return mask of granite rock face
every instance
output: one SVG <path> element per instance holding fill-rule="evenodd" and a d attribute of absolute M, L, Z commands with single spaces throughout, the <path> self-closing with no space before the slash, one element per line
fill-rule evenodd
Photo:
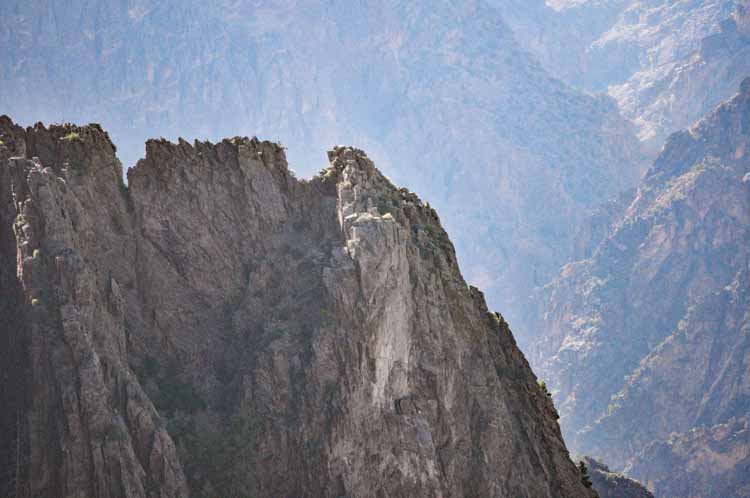
<path fill-rule="evenodd" d="M 19 461 L 19 471 L 2 477 L 4 496 L 20 496 L 25 488 L 34 496 L 64 497 L 293 496 L 409 497 L 474 496 L 572 498 L 596 496 L 585 488 L 561 438 L 554 405 L 539 386 L 502 316 L 488 311 L 482 293 L 463 282 L 452 246 L 434 210 L 409 191 L 395 188 L 360 150 L 339 146 L 329 153 L 330 166 L 310 181 L 297 180 L 288 169 L 283 149 L 276 144 L 237 137 L 217 143 L 153 140 L 146 143 L 146 156 L 130 173 L 126 189 L 113 144 L 98 125 L 20 128 L 1 118 L 0 199 L 2 203 L 2 301 L 16 304 L 4 310 L 0 338 L 17 345 L 18 362 L 2 362 L 2 378 L 29 378 L 26 391 L 0 391 L 10 410 L 2 419 L 3 461 Z"/>
<path fill-rule="evenodd" d="M 731 437 L 726 427 L 742 427 L 728 421 L 745 417 L 750 407 L 750 388 L 748 370 L 748 271 L 750 231 L 750 79 L 745 79 L 738 94 L 686 131 L 672 135 L 629 203 L 620 203 L 611 209 L 612 227 L 586 259 L 567 265 L 555 281 L 545 289 L 544 314 L 531 360 L 558 400 L 566 439 L 574 450 L 594 456 L 670 496 L 742 496 L 748 484 L 746 435 L 743 428 Z M 674 475 L 661 456 L 675 463 L 680 457 L 690 464 L 692 489 Z M 712 454 L 701 456 L 698 443 L 693 443 L 696 432 L 722 435 Z M 732 475 L 733 489 L 712 495 L 712 482 Z M 679 435 L 669 451 L 658 450 L 674 434 Z"/>

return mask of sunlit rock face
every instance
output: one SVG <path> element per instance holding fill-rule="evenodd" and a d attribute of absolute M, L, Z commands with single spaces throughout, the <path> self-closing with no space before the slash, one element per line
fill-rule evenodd
<path fill-rule="evenodd" d="M 99 125 L 20 128 L 0 117 L 0 179 L 3 303 L 13 302 L 15 310 L 2 318 L 0 337 L 14 344 L 18 360 L 0 362 L 2 378 L 23 379 L 22 395 L 3 386 L 2 458 L 19 470 L 0 476 L 4 496 L 18 495 L 20 489 L 44 497 L 357 496 L 426 497 L 471 496 L 575 498 L 596 496 L 584 487 L 563 443 L 554 406 L 535 378 L 502 316 L 488 311 L 483 294 L 461 278 L 454 249 L 434 210 L 408 190 L 396 188 L 360 149 L 336 147 L 329 154 L 329 166 L 311 181 L 297 180 L 287 167 L 284 149 L 277 144 L 237 137 L 217 143 L 155 140 L 146 143 L 146 157 L 130 170 L 126 188 L 113 143 Z"/>
<path fill-rule="evenodd" d="M 750 388 L 748 372 L 749 295 L 748 266 L 750 242 L 750 77 L 741 83 L 740 92 L 687 130 L 672 135 L 631 199 L 611 204 L 601 215 L 611 227 L 608 231 L 596 230 L 582 251 L 585 259 L 566 265 L 556 280 L 546 288 L 540 305 L 546 312 L 539 325 L 539 338 L 530 353 L 531 363 L 552 389 L 561 412 L 561 423 L 569 444 L 577 452 L 598 457 L 616 469 L 625 471 L 664 496 L 741 496 L 747 488 L 748 437 L 746 416 L 750 407 Z"/>

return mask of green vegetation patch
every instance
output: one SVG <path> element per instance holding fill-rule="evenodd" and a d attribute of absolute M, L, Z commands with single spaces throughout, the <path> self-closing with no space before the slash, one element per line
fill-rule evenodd
<path fill-rule="evenodd" d="M 581 460 L 579 464 L 579 469 L 581 476 L 581 481 L 583 485 L 587 488 L 592 488 L 592 482 L 589 477 L 588 470 L 586 464 Z"/>
<path fill-rule="evenodd" d="M 80 134 L 77 132 L 73 131 L 64 136 L 64 137 L 60 138 L 60 140 L 67 141 L 80 141 L 82 140 Z"/>
<path fill-rule="evenodd" d="M 544 380 L 542 380 L 539 382 L 539 386 L 542 391 L 549 397 L 551 398 L 552 396 L 548 389 Z"/>
<path fill-rule="evenodd" d="M 169 418 L 173 417 L 178 411 L 190 414 L 205 408 L 206 404 L 194 387 L 189 383 L 181 380 L 179 364 L 175 361 L 170 361 L 165 368 L 153 357 L 147 356 L 137 371 L 137 375 L 142 384 L 152 380 L 159 390 L 153 394 L 152 400 L 158 411 Z"/>
<path fill-rule="evenodd" d="M 258 418 L 252 414 L 244 413 L 233 416 L 228 424 L 224 424 L 220 427 L 198 428 L 190 421 L 188 427 L 181 427 L 182 433 L 171 433 L 176 429 L 175 425 L 168 429 L 176 442 L 181 459 L 185 464 L 185 471 L 191 488 L 197 497 L 203 498 L 224 497 L 247 497 L 256 496 L 257 484 L 255 477 L 256 451 L 256 440 L 262 429 Z"/>

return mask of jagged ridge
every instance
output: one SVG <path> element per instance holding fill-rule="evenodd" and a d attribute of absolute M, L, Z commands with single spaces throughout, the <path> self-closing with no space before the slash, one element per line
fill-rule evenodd
<path fill-rule="evenodd" d="M 14 247 L 4 248 L 3 264 L 17 261 L 25 316 L 22 333 L 31 343 L 27 356 L 32 367 L 30 402 L 27 408 L 31 453 L 26 463 L 33 493 L 49 496 L 186 496 L 189 488 L 193 496 L 483 496 L 578 497 L 594 495 L 583 487 L 561 439 L 552 402 L 540 388 L 500 314 L 489 313 L 481 293 L 462 280 L 452 246 L 434 210 L 409 191 L 395 188 L 360 150 L 340 146 L 329 153 L 330 166 L 311 181 L 297 180 L 288 169 L 281 146 L 248 138 L 227 139 L 219 143 L 149 140 L 145 157 L 128 174 L 128 188 L 121 183 L 121 167 L 107 135 L 98 126 L 19 129 L 5 118 L 0 133 L 22 157 L 0 164 L 0 193 L 14 201 L 3 207 L 3 221 L 12 221 Z M 2 336 L 13 332 L 3 323 Z"/>

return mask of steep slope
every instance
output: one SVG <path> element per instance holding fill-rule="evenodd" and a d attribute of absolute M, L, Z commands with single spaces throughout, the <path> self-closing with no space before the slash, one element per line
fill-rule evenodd
<path fill-rule="evenodd" d="M 503 8 L 504 15 L 516 38 L 525 49 L 534 54 L 549 72 L 571 85 L 596 92 L 604 92 L 609 84 L 616 81 L 623 69 L 622 65 L 614 64 L 591 47 L 621 20 L 623 12 L 635 2 L 628 0 L 490 0 Z"/>
<path fill-rule="evenodd" d="M 604 416 L 584 435 L 584 444 L 591 448 L 598 448 L 598 440 L 603 437 L 625 441 L 640 451 L 626 462 L 626 471 L 648 483 L 656 494 L 668 496 L 693 496 L 697 493 L 710 498 L 743 496 L 749 488 L 748 473 L 750 466 L 750 436 L 747 413 L 750 402 L 750 386 L 747 369 L 747 357 L 750 346 L 750 287 L 749 267 L 744 267 L 728 287 L 708 296 L 692 307 L 673 333 L 648 356 L 630 378 Z M 614 458 L 628 458 L 628 452 L 602 448 L 601 453 Z M 636 428 L 632 416 L 642 417 L 644 406 L 654 415 Z"/>
<path fill-rule="evenodd" d="M 320 151 L 336 143 L 353 143 L 367 149 L 387 174 L 403 185 L 418 186 L 441 211 L 455 241 L 469 281 L 485 287 L 491 303 L 502 308 L 517 331 L 523 327 L 523 310 L 532 286 L 548 281 L 569 256 L 572 235 L 587 210 L 636 183 L 639 173 L 639 144 L 629 123 L 620 117 L 612 99 L 587 96 L 552 77 L 517 41 L 504 19 L 515 14 L 499 1 L 369 1 L 253 0 L 91 2 L 74 0 L 62 5 L 9 0 L 0 4 L 0 109 L 23 121 L 95 120 L 104 124 L 121 147 L 126 166 L 134 163 L 146 137 L 183 135 L 216 138 L 240 131 L 281 138 L 306 176 L 318 171 Z M 96 71 L 86 70 L 94 60 Z"/>
<path fill-rule="evenodd" d="M 625 82 L 638 72 L 673 63 L 684 59 L 700 48 L 702 39 L 716 32 L 720 22 L 731 14 L 735 0 L 630 0 L 620 3 L 621 9 L 615 22 L 589 46 L 586 56 L 589 86 L 603 90 L 611 85 Z M 596 5 L 595 1 L 588 5 Z"/>
<path fill-rule="evenodd" d="M 748 377 L 748 276 L 750 237 L 750 77 L 741 83 L 740 93 L 685 132 L 674 134 L 611 230 L 589 258 L 567 265 L 546 291 L 540 334 L 531 356 L 558 399 L 567 440 L 576 451 L 592 454 L 618 469 L 633 465 L 629 474 L 646 482 L 667 481 L 678 487 L 660 487 L 665 496 L 742 496 L 739 490 L 748 484 L 744 465 L 747 446 L 741 437 L 728 453 L 719 456 L 722 466 L 691 465 L 692 482 L 705 486 L 688 494 L 666 465 L 654 459 L 666 452 L 638 454 L 653 442 L 667 440 L 671 433 L 686 433 L 701 426 L 710 432 L 713 426 L 747 414 L 750 400 Z M 740 481 L 731 494 L 710 495 L 712 476 L 719 478 L 722 472 L 734 473 Z M 644 467 L 663 471 L 658 478 Z"/>
<path fill-rule="evenodd" d="M 488 312 L 483 295 L 461 278 L 452 246 L 433 209 L 406 190 L 395 188 L 360 150 L 340 147 L 329 153 L 331 166 L 310 181 L 299 181 L 289 172 L 282 147 L 255 139 L 233 138 L 218 143 L 153 140 L 146 143 L 146 156 L 131 172 L 125 189 L 113 144 L 98 125 L 19 128 L 3 117 L 2 141 L 16 144 L 0 171 L 4 223 L 13 220 L 13 247 L 3 243 L 3 276 L 16 284 L 2 287 L 2 302 L 21 292 L 22 331 L 3 318 L 0 336 L 23 335 L 31 374 L 28 406 L 15 401 L 11 409 L 26 416 L 30 455 L 21 474 L 35 497 L 163 497 L 190 496 L 406 496 L 591 497 L 564 446 L 551 401 L 538 385 L 502 316 Z M 2 375 L 19 375 L 15 365 L 3 362 Z M 15 484 L 9 477 L 1 483 L 12 497 Z"/>
<path fill-rule="evenodd" d="M 750 344 L 750 325 L 748 311 L 750 303 L 750 280 L 745 266 L 727 287 L 706 296 L 692 304 L 673 332 L 644 359 L 609 406 L 606 415 L 597 421 L 585 436 L 586 445 L 595 449 L 602 437 L 627 441 L 635 448 L 642 448 L 655 440 L 668 439 L 672 433 L 684 433 L 697 426 L 712 426 L 743 415 L 750 401 L 750 388 L 745 360 Z M 642 411 L 647 406 L 653 415 L 648 421 L 634 420 Z M 621 462 L 627 451 L 610 450 L 609 454 Z M 691 365 L 677 376 L 680 365 Z M 678 402 L 680 406 L 678 411 L 673 405 Z"/>
<path fill-rule="evenodd" d="M 0 412 L 0 477 L 0 496 L 11 496 L 19 485 L 27 481 L 27 469 L 29 441 L 25 415 L 29 407 L 28 390 L 28 331 L 25 326 L 26 318 L 23 312 L 23 293 L 16 276 L 16 240 L 12 229 L 16 214 L 11 191 L 8 187 L 10 181 L 8 168 L 4 167 L 0 169 L 0 259 L 0 288 L 2 292 L 0 303 L 0 315 L 3 323 L 0 336 L 0 405 L 4 407 Z M 8 120 L 0 117 L 0 129 L 3 133 L 0 142 L 0 164 L 6 164 L 11 156 L 25 154 L 25 142 L 22 138 L 17 141 L 14 136 L 23 137 L 23 130 L 15 126 Z"/>
<path fill-rule="evenodd" d="M 517 0 L 491 0 L 513 11 L 508 17 L 520 42 L 540 59 L 545 67 L 558 77 L 576 86 L 599 92 L 607 91 L 609 86 L 624 84 L 636 74 L 683 60 L 700 48 L 702 40 L 718 31 L 720 22 L 729 17 L 734 6 L 742 3 L 746 0 L 556 0 L 521 2 Z"/>

